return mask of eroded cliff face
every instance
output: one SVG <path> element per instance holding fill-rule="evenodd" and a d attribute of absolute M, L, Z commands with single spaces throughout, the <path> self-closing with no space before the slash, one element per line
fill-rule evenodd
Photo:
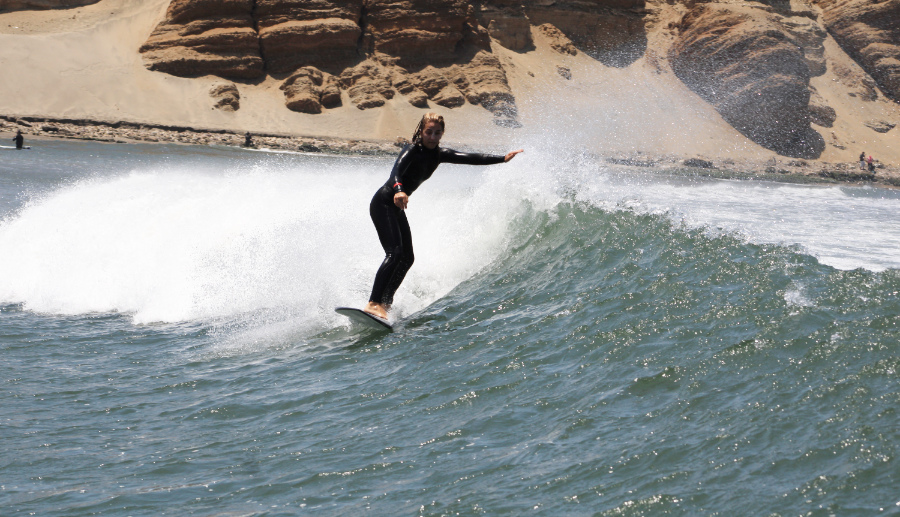
<path fill-rule="evenodd" d="M 813 72 L 824 73 L 824 64 L 816 59 L 824 34 L 817 38 L 815 30 L 802 18 L 794 19 L 757 8 L 731 4 L 700 4 L 691 9 L 681 21 L 678 36 L 671 49 L 672 69 L 685 84 L 714 106 L 727 122 L 757 143 L 782 154 L 804 157 L 816 157 L 824 148 L 824 139 L 810 128 L 810 78 Z"/>
<path fill-rule="evenodd" d="M 325 68 L 350 62 L 357 56 L 357 47 L 362 31 L 359 23 L 363 7 L 363 0 L 320 0 L 316 1 L 302 0 L 255 0 L 255 7 L 252 12 L 251 28 L 256 28 L 259 38 L 259 53 L 264 61 L 266 71 L 273 74 L 291 73 L 304 65 Z"/>
<path fill-rule="evenodd" d="M 645 31 L 645 0 L 536 0 L 525 5 L 524 10 L 527 17 L 536 26 L 549 24 L 559 29 L 581 50 L 607 65 L 614 66 L 627 66 L 643 56 L 647 42 Z"/>
<path fill-rule="evenodd" d="M 165 17 L 140 49 L 149 68 L 184 77 L 210 75 L 249 80 L 270 76 L 281 79 L 287 109 L 316 114 L 348 102 L 360 109 L 377 108 L 398 97 L 417 107 L 479 105 L 495 113 L 497 123 L 516 125 L 516 102 L 497 51 L 500 46 L 516 52 L 533 51 L 535 33 L 562 55 L 585 54 L 607 66 L 627 68 L 643 58 L 661 74 L 670 68 L 685 84 L 717 109 L 726 121 L 756 143 L 785 155 L 815 158 L 826 144 L 812 126 L 832 127 L 836 113 L 809 83 L 811 78 L 826 73 L 825 42 L 829 30 L 872 77 L 857 77 L 861 99 L 878 99 L 876 83 L 889 95 L 900 99 L 900 48 L 892 42 L 900 41 L 900 0 L 872 4 L 862 0 L 811 0 L 823 9 L 821 16 L 811 8 L 796 12 L 786 0 L 733 3 L 705 2 L 694 0 L 369 0 L 172 0 Z M 651 30 L 668 33 L 668 44 L 648 50 Z M 678 21 L 663 24 L 656 18 L 661 10 L 680 13 Z"/>
<path fill-rule="evenodd" d="M 824 24 L 837 41 L 864 69 L 876 81 L 883 91 L 895 101 L 900 101 L 900 1 L 894 0 L 883 1 L 841 0 L 813 0 L 823 11 Z"/>
<path fill-rule="evenodd" d="M 254 0 L 173 0 L 168 8 L 165 20 L 158 25 L 146 42 L 140 49 L 149 69 L 184 77 L 214 75 L 231 78 L 253 79 L 264 74 L 264 63 L 260 54 L 259 39 L 252 14 L 254 5 Z"/>
<path fill-rule="evenodd" d="M 468 103 L 482 106 L 495 114 L 500 124 L 515 124 L 516 106 L 502 63 L 491 50 L 491 40 L 516 52 L 532 49 L 532 24 L 562 32 L 559 38 L 575 52 L 573 42 L 591 54 L 623 67 L 638 58 L 646 45 L 642 19 L 643 0 L 564 0 L 560 2 L 531 0 L 525 4 L 500 0 L 481 2 L 455 0 L 172 0 L 166 15 L 140 50 L 149 69 L 184 77 L 211 75 L 240 79 L 287 75 L 282 87 L 288 109 L 314 114 L 341 104 L 339 92 L 344 90 L 355 107 L 366 109 L 381 106 L 399 94 L 419 108 L 432 104 L 453 108 Z"/>

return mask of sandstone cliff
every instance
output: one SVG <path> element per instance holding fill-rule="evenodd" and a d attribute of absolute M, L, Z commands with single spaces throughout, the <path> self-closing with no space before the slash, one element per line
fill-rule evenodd
<path fill-rule="evenodd" d="M 895 100 L 900 100 L 900 1 L 824 0 L 814 0 L 823 10 L 824 23 L 829 31 L 841 45 L 875 80 L 884 92 Z"/>
<path fill-rule="evenodd" d="M 535 25 L 549 24 L 559 29 L 580 49 L 607 65 L 620 67 L 631 64 L 643 55 L 646 47 L 644 0 L 568 0 L 546 1 L 536 0 L 525 4 L 525 12 L 529 20 Z"/>
<path fill-rule="evenodd" d="M 500 1 L 475 4 L 465 0 L 239 0 L 172 0 L 165 17 L 140 49 L 149 69 L 184 77 L 211 75 L 237 79 L 257 79 L 268 75 L 289 74 L 282 86 L 287 108 L 312 114 L 342 104 L 336 93 L 344 92 L 351 103 L 360 109 L 376 108 L 398 95 L 405 97 L 412 105 L 425 108 L 432 104 L 452 108 L 467 103 L 481 106 L 495 114 L 498 124 L 515 125 L 516 105 L 502 62 L 492 53 L 491 41 L 520 52 L 531 48 L 531 25 L 543 25 L 546 31 L 561 31 L 559 38 L 572 54 L 576 45 L 597 58 L 622 67 L 641 56 L 645 45 L 642 17 L 643 0 L 566 0 L 554 3 L 536 0 L 524 4 Z"/>
<path fill-rule="evenodd" d="M 254 0 L 173 0 L 168 8 L 165 20 L 158 25 L 145 44 L 140 48 L 150 69 L 181 76 L 219 75 L 223 77 L 251 79 L 263 75 L 264 64 L 260 54 L 258 37 L 252 16 Z"/>
<path fill-rule="evenodd" d="M 251 28 L 256 27 L 259 39 L 259 52 L 265 63 L 265 71 L 274 74 L 291 73 L 303 66 L 314 66 L 333 71 L 338 67 L 342 67 L 356 58 L 358 41 L 362 32 L 359 22 L 363 6 L 362 0 L 324 0 L 312 1 L 290 0 L 256 0 Z"/>
<path fill-rule="evenodd" d="M 221 117 L 222 124 L 248 118 L 252 111 L 273 109 L 325 114 L 321 117 L 276 116 L 266 119 L 308 123 L 330 117 L 365 120 L 382 128 L 399 120 L 390 112 L 415 113 L 416 109 L 483 107 L 493 114 L 494 122 L 508 127 L 519 124 L 516 94 L 539 95 L 541 109 L 553 110 L 556 101 L 554 95 L 566 88 L 576 88 L 587 69 L 612 77 L 641 77 L 645 72 L 676 80 L 681 101 L 713 106 L 722 119 L 753 142 L 787 156 L 816 157 L 826 149 L 845 149 L 876 134 L 892 135 L 900 117 L 883 111 L 898 97 L 897 2 L 866 3 L 861 0 L 769 0 L 762 2 L 670 0 L 156 0 L 142 10 L 152 12 L 127 48 L 139 48 L 147 69 L 197 80 L 196 99 Z M 91 2 L 87 0 L 0 0 L 0 10 L 53 7 L 71 30 L 92 27 L 121 8 L 139 9 L 137 0 L 107 0 L 63 14 L 63 7 Z M 41 27 L 14 22 L 29 19 L 10 12 L 6 30 L 39 32 Z M 159 90 L 171 95 L 173 85 L 189 89 L 184 81 L 162 77 Z M 604 90 L 584 88 L 581 95 L 610 96 Z M 216 80 L 208 76 L 232 79 L 227 85 L 210 90 Z M 867 137 L 847 137 L 853 126 L 863 128 Z M 604 107 L 604 116 L 615 117 L 615 105 Z"/>
<path fill-rule="evenodd" d="M 815 46 L 817 40 L 804 31 L 805 41 L 791 31 L 798 27 L 809 28 L 795 22 L 789 25 L 783 17 L 758 8 L 728 4 L 700 4 L 690 10 L 680 22 L 680 33 L 671 50 L 673 70 L 688 86 L 713 105 L 730 124 L 756 142 L 779 153 L 794 156 L 817 157 L 824 148 L 824 139 L 811 129 L 809 108 L 811 67 L 806 54 L 815 54 L 813 50 L 805 52 L 804 47 Z"/>

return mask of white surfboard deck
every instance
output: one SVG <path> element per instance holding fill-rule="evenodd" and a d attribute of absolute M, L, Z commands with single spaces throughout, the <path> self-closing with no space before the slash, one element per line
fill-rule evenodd
<path fill-rule="evenodd" d="M 0 149 L 11 150 L 26 150 L 31 149 L 31 146 L 24 146 L 20 149 L 14 146 L 0 146 Z"/>
<path fill-rule="evenodd" d="M 392 325 L 386 320 L 370 314 L 357 308 L 343 307 L 337 307 L 335 310 L 337 313 L 348 317 L 352 320 L 373 329 L 382 330 L 393 331 Z"/>

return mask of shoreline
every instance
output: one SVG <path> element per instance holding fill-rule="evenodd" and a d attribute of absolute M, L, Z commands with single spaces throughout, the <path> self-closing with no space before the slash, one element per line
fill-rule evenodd
<path fill-rule="evenodd" d="M 243 147 L 245 132 L 223 129 L 215 129 L 126 121 L 110 121 L 87 119 L 57 118 L 42 116 L 18 116 L 0 115 L 0 133 L 14 133 L 19 130 L 28 137 L 43 139 L 69 139 L 123 144 L 144 143 L 152 144 L 215 145 Z M 374 140 L 347 139 L 294 135 L 279 133 L 252 133 L 254 148 L 306 152 L 321 152 L 339 154 L 374 155 L 395 153 L 397 144 Z"/>
<path fill-rule="evenodd" d="M 886 188 L 900 188 L 900 168 L 878 164 L 875 175 L 860 170 L 855 163 L 834 163 L 817 160 L 771 159 L 763 162 L 743 159 L 705 159 L 701 157 L 666 155 L 657 156 L 638 151 L 629 155 L 614 153 L 607 155 L 592 153 L 598 160 L 610 165 L 640 168 L 657 168 L 676 175 L 691 175 L 721 179 L 758 180 L 803 184 L 829 184 L 870 185 Z M 0 115 L 0 132 L 13 134 L 18 130 L 31 139 L 80 140 L 124 144 L 146 143 L 243 147 L 245 135 L 239 131 L 125 121 Z M 395 141 L 347 139 L 278 133 L 252 133 L 252 149 L 365 156 L 394 156 L 406 140 L 399 138 Z"/>

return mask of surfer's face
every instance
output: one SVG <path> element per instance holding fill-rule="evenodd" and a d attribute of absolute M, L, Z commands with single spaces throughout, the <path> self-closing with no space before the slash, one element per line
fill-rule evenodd
<path fill-rule="evenodd" d="M 443 129 L 439 123 L 435 122 L 428 122 L 422 132 L 422 144 L 429 149 L 433 149 L 437 147 L 443 134 Z"/>

